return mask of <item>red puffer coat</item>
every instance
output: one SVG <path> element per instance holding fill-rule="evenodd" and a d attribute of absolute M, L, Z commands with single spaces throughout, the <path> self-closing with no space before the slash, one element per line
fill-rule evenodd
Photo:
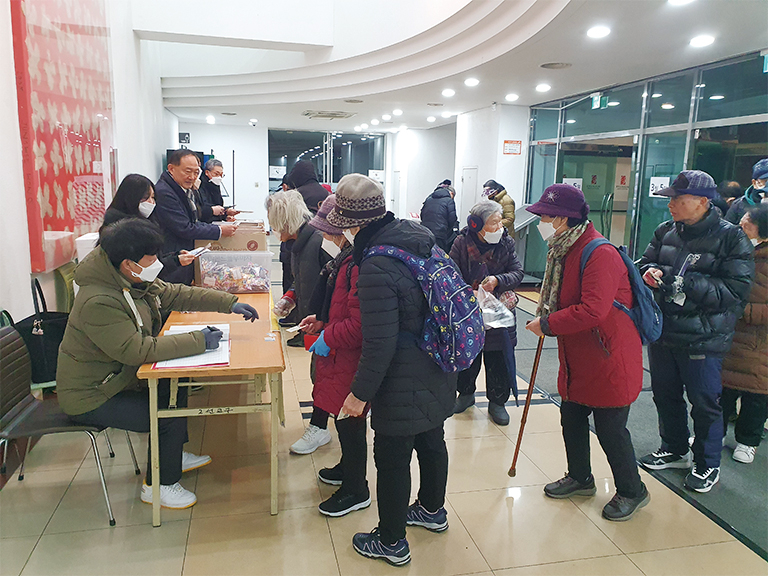
<path fill-rule="evenodd" d="M 327 357 L 315 356 L 315 380 L 313 390 L 314 405 L 337 416 L 350 390 L 352 381 L 357 369 L 362 349 L 362 337 L 360 307 L 357 292 L 358 267 L 354 266 L 347 282 L 349 268 L 352 264 L 352 255 L 342 263 L 338 273 L 334 290 L 331 299 L 328 322 L 324 328 L 324 340 L 333 352 Z"/>
<path fill-rule="evenodd" d="M 632 294 L 627 271 L 622 259 L 614 247 L 606 245 L 596 248 L 587 262 L 582 279 L 579 270 L 582 251 L 591 240 L 602 237 L 590 223 L 585 231 L 565 256 L 558 309 L 548 317 L 549 331 L 558 337 L 559 361 L 558 391 L 564 400 L 593 407 L 620 407 L 629 405 L 637 398 L 642 387 L 642 344 L 636 328 L 627 314 L 613 305 L 614 299 L 630 308 L 632 303 Z"/>

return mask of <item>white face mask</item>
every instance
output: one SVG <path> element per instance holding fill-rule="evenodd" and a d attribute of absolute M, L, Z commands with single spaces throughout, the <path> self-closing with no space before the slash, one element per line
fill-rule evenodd
<path fill-rule="evenodd" d="M 350 244 L 354 245 L 354 241 L 355 237 L 351 232 L 350 230 L 346 229 L 342 232 L 344 236 Z"/>
<path fill-rule="evenodd" d="M 149 218 L 155 208 L 155 203 L 146 201 L 144 201 L 139 204 L 138 209 L 141 215 L 146 218 Z"/>
<path fill-rule="evenodd" d="M 503 228 L 499 228 L 497 231 L 491 232 L 484 232 L 484 239 L 487 243 L 492 244 L 498 244 L 503 236 Z"/>
<path fill-rule="evenodd" d="M 223 179 L 223 177 L 219 176 L 214 177 L 210 178 L 210 182 L 218 186 L 221 186 Z"/>
<path fill-rule="evenodd" d="M 753 184 L 753 189 L 761 191 L 765 189 L 766 183 L 764 182 L 761 184 Z"/>
<path fill-rule="evenodd" d="M 340 253 L 341 249 L 332 241 L 328 239 L 324 238 L 322 242 L 322 249 L 328 253 L 333 259 Z"/>
<path fill-rule="evenodd" d="M 142 270 L 141 274 L 137 274 L 132 271 L 133 276 L 137 277 L 144 282 L 153 282 L 157 277 L 159 273 L 163 268 L 163 264 L 158 259 L 149 266 L 145 268 L 140 265 L 141 264 L 136 263 Z"/>
<path fill-rule="evenodd" d="M 553 224 L 550 222 L 538 221 L 537 228 L 543 240 L 546 241 L 553 237 L 556 231 Z"/>

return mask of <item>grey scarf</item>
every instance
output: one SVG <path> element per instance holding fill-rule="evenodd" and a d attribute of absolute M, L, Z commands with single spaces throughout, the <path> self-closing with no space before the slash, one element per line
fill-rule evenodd
<path fill-rule="evenodd" d="M 545 317 L 556 311 L 562 279 L 562 269 L 563 259 L 573 245 L 577 241 L 587 228 L 589 221 L 585 221 L 577 226 L 561 234 L 550 239 L 545 271 L 540 294 L 540 299 L 536 315 L 540 317 Z"/>

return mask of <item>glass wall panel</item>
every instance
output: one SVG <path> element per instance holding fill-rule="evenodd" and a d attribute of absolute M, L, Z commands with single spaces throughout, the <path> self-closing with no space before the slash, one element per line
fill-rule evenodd
<path fill-rule="evenodd" d="M 533 140 L 553 140 L 557 138 L 559 117 L 559 110 L 543 109 L 532 109 L 533 135 Z"/>
<path fill-rule="evenodd" d="M 743 190 L 751 183 L 752 166 L 759 160 L 768 157 L 768 122 L 751 124 L 702 129 L 696 130 L 693 142 L 693 169 L 703 170 L 711 175 L 718 183 L 726 180 L 739 182 Z"/>
<path fill-rule="evenodd" d="M 694 71 L 686 74 L 652 82 L 649 89 L 648 108 L 648 127 L 688 123 L 692 90 L 694 78 Z"/>
<path fill-rule="evenodd" d="M 321 132 L 280 130 L 268 130 L 268 148 L 269 166 L 280 166 L 285 168 L 289 174 L 291 169 L 298 160 L 308 160 L 313 163 L 319 181 L 324 183 L 323 164 L 323 146 L 326 133 Z M 282 177 L 278 178 L 270 173 L 269 189 L 274 190 L 279 187 L 282 181 Z"/>
<path fill-rule="evenodd" d="M 593 98 L 587 97 L 566 109 L 565 114 L 565 121 L 564 136 L 572 136 L 628 130 L 636 130 L 641 128 L 642 95 L 644 90 L 643 84 L 629 87 L 601 92 L 599 99 L 593 103 Z"/>
<path fill-rule="evenodd" d="M 702 121 L 764 113 L 768 113 L 768 74 L 763 72 L 763 58 L 757 55 L 748 60 L 703 71 L 699 93 L 699 100 L 698 121 Z"/>
<path fill-rule="evenodd" d="M 360 173 L 368 175 L 370 170 L 384 170 L 385 148 L 385 136 L 381 134 L 362 135 L 357 133 L 337 133 L 332 135 L 333 147 L 333 171 L 332 184 L 336 183 L 345 175 L 351 173 Z"/>
<path fill-rule="evenodd" d="M 529 191 L 530 203 L 536 203 L 543 193 L 544 189 L 555 182 L 556 166 L 556 143 L 546 145 L 535 145 L 530 147 L 531 171 Z M 547 245 L 542 239 L 535 225 L 531 224 L 528 228 L 528 234 L 526 238 L 525 262 L 526 273 L 542 279 L 546 263 Z"/>
<path fill-rule="evenodd" d="M 682 170 L 685 161 L 686 131 L 666 133 L 646 136 L 644 140 L 644 158 L 641 173 L 641 180 L 636 242 L 632 249 L 633 258 L 637 258 L 642 255 L 651 239 L 657 226 L 670 218 L 668 210 L 668 197 L 650 196 L 651 177 L 667 177 L 670 184 Z"/>

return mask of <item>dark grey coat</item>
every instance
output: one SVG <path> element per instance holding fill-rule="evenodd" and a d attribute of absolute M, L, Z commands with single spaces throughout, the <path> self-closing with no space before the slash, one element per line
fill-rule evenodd
<path fill-rule="evenodd" d="M 291 248 L 291 271 L 293 275 L 293 287 L 297 300 L 297 307 L 300 320 L 312 313 L 310 309 L 310 301 L 316 285 L 320 276 L 321 269 L 331 258 L 322 248 L 323 235 L 320 231 L 305 223 L 300 229 L 297 238 Z"/>

